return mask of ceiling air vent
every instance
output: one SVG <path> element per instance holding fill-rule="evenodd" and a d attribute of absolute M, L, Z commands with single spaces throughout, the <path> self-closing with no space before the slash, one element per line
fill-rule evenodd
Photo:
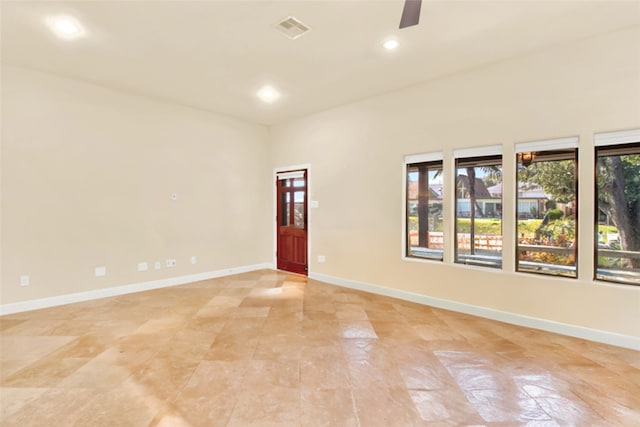
<path fill-rule="evenodd" d="M 289 38 L 293 40 L 301 36 L 310 30 L 308 26 L 304 24 L 295 17 L 289 16 L 281 21 L 275 25 L 276 30 L 277 29 Z"/>

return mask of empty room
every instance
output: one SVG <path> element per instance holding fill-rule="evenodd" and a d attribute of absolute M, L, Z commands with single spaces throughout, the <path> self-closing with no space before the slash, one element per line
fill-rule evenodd
<path fill-rule="evenodd" d="M 640 424 L 640 1 L 541 0 L 59 1 L 1 0 L 0 162 L 0 425 L 5 426 L 394 426 L 635 426 Z"/>

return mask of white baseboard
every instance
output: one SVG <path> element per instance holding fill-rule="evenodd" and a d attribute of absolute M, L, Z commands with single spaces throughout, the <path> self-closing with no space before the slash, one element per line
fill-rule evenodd
<path fill-rule="evenodd" d="M 272 269 L 274 266 L 270 263 L 258 264 L 224 269 L 201 273 L 157 280 L 126 285 L 57 296 L 20 302 L 0 305 L 0 315 L 5 315 L 74 303 L 150 290 L 168 287 L 237 274 L 264 269 Z"/>
<path fill-rule="evenodd" d="M 459 312 L 504 322 L 521 326 L 533 328 L 589 340 L 637 350 L 640 350 L 640 338 L 611 332 L 574 325 L 478 306 L 437 298 L 415 293 L 333 276 L 315 273 L 310 273 L 309 278 L 344 287 L 387 296 L 430 306 Z M 274 269 L 274 265 L 270 263 L 263 263 L 214 271 L 101 289 L 1 305 L 0 306 L 0 315 L 5 315 L 109 297 L 185 284 L 194 282 L 264 269 Z"/>
<path fill-rule="evenodd" d="M 415 293 L 357 281 L 316 273 L 310 273 L 309 278 L 344 287 L 368 292 L 435 307 L 490 319 L 512 324 L 546 331 L 627 348 L 640 350 L 640 338 L 621 334 L 543 319 L 514 313 L 437 298 Z"/>

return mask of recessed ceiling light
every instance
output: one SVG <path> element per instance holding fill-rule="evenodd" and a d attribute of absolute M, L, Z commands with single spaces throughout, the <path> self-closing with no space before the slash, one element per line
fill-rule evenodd
<path fill-rule="evenodd" d="M 61 33 L 69 35 L 78 33 L 80 30 L 77 25 L 73 22 L 69 20 L 65 19 L 57 19 L 55 23 L 56 30 Z"/>
<path fill-rule="evenodd" d="M 50 17 L 46 19 L 46 23 L 56 36 L 65 39 L 75 39 L 84 36 L 84 30 L 77 20 L 68 16 L 56 16 L 54 17 Z"/>
<path fill-rule="evenodd" d="M 388 50 L 392 50 L 396 49 L 399 45 L 398 41 L 394 39 L 389 39 L 383 43 L 384 48 L 385 48 Z"/>
<path fill-rule="evenodd" d="M 271 103 L 275 101 L 280 97 L 280 93 L 276 89 L 268 85 L 261 88 L 257 93 L 256 96 L 266 103 Z"/>

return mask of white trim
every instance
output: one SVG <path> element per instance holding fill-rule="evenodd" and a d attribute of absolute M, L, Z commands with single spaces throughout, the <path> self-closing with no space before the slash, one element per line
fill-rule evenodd
<path fill-rule="evenodd" d="M 273 268 L 277 267 L 277 205 L 276 201 L 277 197 L 277 189 L 275 184 L 279 174 L 295 171 L 306 170 L 306 175 L 307 211 L 307 258 L 308 274 L 311 266 L 310 258 L 312 243 L 310 228 L 312 221 L 312 212 L 316 209 L 310 209 L 311 195 L 312 195 L 311 188 L 311 164 L 303 164 L 290 166 L 276 167 L 273 169 L 272 184 L 272 195 L 271 199 L 272 207 L 272 224 L 273 228 L 272 233 L 272 242 L 273 256 L 272 260 Z"/>
<path fill-rule="evenodd" d="M 574 137 L 569 137 L 535 141 L 516 143 L 515 146 L 515 154 L 519 153 L 535 151 L 558 150 L 560 149 L 579 148 L 579 137 L 573 136 Z"/>
<path fill-rule="evenodd" d="M 185 284 L 193 282 L 260 270 L 265 269 L 274 269 L 271 263 L 253 264 L 252 265 L 230 268 L 207 272 L 183 276 L 174 277 L 139 283 L 62 295 L 14 303 L 0 305 L 0 315 L 4 315 L 52 307 L 74 303 L 93 300 L 139 292 Z"/>
<path fill-rule="evenodd" d="M 291 172 L 277 173 L 277 178 L 278 180 L 291 179 L 304 178 L 305 174 L 304 171 L 295 171 Z"/>
<path fill-rule="evenodd" d="M 503 151 L 502 145 L 494 145 L 492 146 L 476 147 L 461 149 L 457 149 L 453 151 L 454 157 L 457 158 L 463 158 L 476 157 L 498 155 L 502 155 Z"/>
<path fill-rule="evenodd" d="M 619 334 L 606 331 L 553 321 L 514 313 L 437 298 L 411 292 L 322 274 L 309 274 L 310 278 L 335 285 L 400 299 L 439 308 L 463 313 L 508 323 L 520 326 L 527 327 L 608 344 L 632 349 L 640 350 L 640 337 Z"/>
<path fill-rule="evenodd" d="M 292 171 L 302 170 L 307 169 L 308 171 L 311 167 L 311 164 L 299 164 L 301 165 L 296 165 L 280 167 L 276 167 L 273 169 L 274 173 L 275 174 Z"/>
<path fill-rule="evenodd" d="M 456 169 L 455 160 L 449 153 L 443 163 L 443 229 L 443 263 L 449 265 L 454 262 L 456 233 L 455 234 L 456 200 Z"/>
<path fill-rule="evenodd" d="M 594 146 L 604 146 L 629 143 L 640 142 L 640 129 L 631 129 L 633 130 L 615 131 L 614 132 L 598 133 L 594 134 Z"/>
<path fill-rule="evenodd" d="M 404 160 L 405 164 L 409 164 L 426 162 L 435 161 L 443 161 L 443 152 L 432 152 L 430 153 L 425 153 L 409 155 L 406 155 Z"/>
<path fill-rule="evenodd" d="M 442 260 L 418 257 L 410 257 L 403 254 L 402 259 L 404 261 L 410 262 L 425 263 L 429 263 L 435 265 L 443 265 L 444 261 Z"/>
<path fill-rule="evenodd" d="M 402 183 L 401 188 L 402 205 L 401 214 L 401 233 L 400 245 L 401 249 L 400 254 L 402 259 L 406 256 L 406 252 L 407 242 L 406 243 L 407 235 L 407 179 L 406 156 L 405 158 L 405 162 L 402 166 L 402 173 L 400 174 Z"/>

